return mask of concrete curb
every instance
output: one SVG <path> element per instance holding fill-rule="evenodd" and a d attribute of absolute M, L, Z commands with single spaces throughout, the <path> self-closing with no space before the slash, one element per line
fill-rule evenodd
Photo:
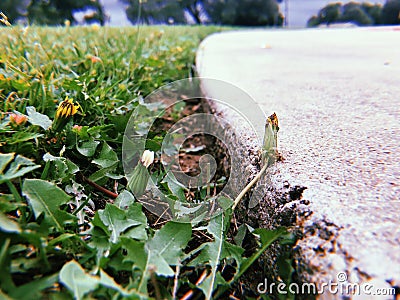
<path fill-rule="evenodd" d="M 319 287 L 330 282 L 347 284 L 372 285 L 374 290 L 396 287 L 399 294 L 400 280 L 400 222 L 393 210 L 400 210 L 398 181 L 400 170 L 396 167 L 397 157 L 390 154 L 389 161 L 383 161 L 386 151 L 378 150 L 376 156 L 368 152 L 364 155 L 363 149 L 372 147 L 369 140 L 365 140 L 371 125 L 387 133 L 380 145 L 388 145 L 390 153 L 398 153 L 399 111 L 395 106 L 400 90 L 398 83 L 394 78 L 400 74 L 400 56 L 395 54 L 395 49 L 400 49 L 398 27 L 383 29 L 300 30 L 294 31 L 243 31 L 214 34 L 203 41 L 198 51 L 196 63 L 199 76 L 229 81 L 241 88 L 254 91 L 256 101 L 269 108 L 268 114 L 276 110 L 283 123 L 281 127 L 282 141 L 280 149 L 286 159 L 271 169 L 263 201 L 254 209 L 247 211 L 250 217 L 267 229 L 281 225 L 294 225 L 302 235 L 295 248 L 296 271 L 300 281 L 314 283 Z M 240 155 L 244 160 L 236 180 L 243 181 L 254 176 L 258 169 L 258 149 L 253 137 L 232 134 L 231 142 L 235 150 L 235 155 Z M 373 180 L 378 166 L 370 159 L 380 159 L 388 171 L 382 175 L 385 182 L 378 190 Z M 338 130 L 349 135 L 346 143 L 332 144 L 329 151 L 323 150 L 334 141 Z M 359 297 L 350 293 L 333 293 L 325 292 L 319 299 L 340 299 L 346 296 Z M 228 120 L 232 117 L 229 112 L 217 105 L 212 105 L 213 112 Z M 373 175 L 365 179 L 352 179 L 353 173 L 362 171 L 364 167 Z M 314 118 L 316 114 L 330 122 L 331 116 L 338 124 L 332 129 Z M 360 166 L 346 165 L 346 156 L 353 157 L 361 162 Z M 360 299 L 377 299 L 378 295 L 370 295 L 363 293 Z M 282 67 L 273 74 L 264 70 L 269 67 Z M 214 97 L 213 92 L 203 87 L 204 95 Z M 343 116 L 344 110 L 351 116 L 352 124 Z M 308 123 L 313 132 L 306 128 L 302 130 L 300 126 Z M 370 104 L 377 97 L 387 100 Z M 291 47 L 299 47 L 300 57 Z M 233 131 L 245 132 L 239 125 Z M 343 69 L 350 62 L 355 68 Z M 374 224 L 373 228 L 364 228 L 365 224 Z M 378 299 L 393 299 L 393 296 L 384 296 Z M 263 104 L 262 98 L 267 95 L 269 100 Z M 327 54 L 317 49 L 331 49 Z M 289 77 L 280 82 L 274 78 Z M 271 262 L 277 253 L 270 254 Z M 374 120 L 385 124 L 370 123 Z M 332 140 L 326 139 L 326 135 L 332 136 Z M 332 42 L 344 44 L 339 47 Z M 370 193 L 360 190 L 371 189 Z M 341 89 L 348 92 L 342 94 Z"/>

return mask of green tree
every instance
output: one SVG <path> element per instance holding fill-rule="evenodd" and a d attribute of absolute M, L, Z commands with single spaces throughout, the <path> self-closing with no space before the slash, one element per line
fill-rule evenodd
<path fill-rule="evenodd" d="M 27 7 L 27 15 L 29 23 L 33 23 L 43 25 L 56 25 L 63 24 L 67 19 L 72 23 L 76 23 L 73 13 L 79 11 L 84 11 L 87 9 L 91 9 L 95 12 L 87 19 L 89 22 L 98 21 L 102 25 L 104 24 L 106 17 L 99 0 L 31 0 Z"/>
<path fill-rule="evenodd" d="M 134 24 L 140 23 L 151 24 L 166 24 L 170 23 L 179 24 L 186 23 L 184 12 L 181 5 L 180 1 L 162 0 L 149 0 L 145 1 L 131 0 L 120 0 L 125 3 L 129 5 L 126 11 L 129 21 Z"/>
<path fill-rule="evenodd" d="M 381 19 L 382 5 L 378 4 L 362 3 L 362 5 L 361 5 L 363 9 L 373 20 L 375 25 L 378 25 L 382 23 Z"/>
<path fill-rule="evenodd" d="M 350 22 L 354 23 L 358 25 L 370 25 L 374 24 L 374 21 L 362 7 L 359 3 L 351 2 L 343 6 L 342 12 L 339 19 L 340 22 Z"/>
<path fill-rule="evenodd" d="M 204 0 L 203 2 L 204 8 L 210 19 L 211 23 L 228 25 L 251 26 L 282 26 L 283 22 L 283 17 L 279 10 L 279 7 L 276 0 Z"/>
<path fill-rule="evenodd" d="M 283 23 L 283 16 L 279 11 L 279 7 L 276 0 L 176 0 L 149 0 L 139 3 L 139 0 L 120 0 L 128 5 L 127 14 L 128 19 L 134 24 L 139 23 L 153 24 L 162 23 L 187 23 L 186 15 L 190 15 L 195 23 L 201 24 L 205 22 L 217 24 L 249 26 L 281 26 Z"/>
<path fill-rule="evenodd" d="M 341 7 L 341 3 L 331 3 L 333 4 L 329 4 L 323 8 L 322 8 L 318 14 L 318 17 L 320 21 L 320 23 L 324 23 L 328 25 L 336 22 L 339 20 Z"/>
<path fill-rule="evenodd" d="M 319 18 L 316 16 L 312 16 L 307 22 L 307 27 L 315 27 L 319 25 L 320 23 L 321 25 Z"/>
<path fill-rule="evenodd" d="M 201 17 L 204 15 L 204 11 L 203 7 L 202 2 L 201 0 L 178 0 L 178 2 L 181 8 L 188 13 L 197 24 L 199 24 L 203 23 L 203 19 L 205 19 Z"/>
<path fill-rule="evenodd" d="M 388 0 L 385 4 L 382 10 L 382 14 L 381 16 L 383 24 L 394 25 L 400 24 L 400 0 Z"/>
<path fill-rule="evenodd" d="M 377 25 L 382 24 L 382 6 L 379 4 L 375 4 L 350 2 L 344 5 L 340 3 L 333 3 L 329 4 L 324 7 L 319 11 L 317 16 L 311 17 L 308 21 L 307 26 L 312 27 L 322 24 L 328 25 L 333 23 L 348 22 L 354 23 L 360 26 Z M 397 1 L 400 3 L 400 0 L 394 0 Z"/>
<path fill-rule="evenodd" d="M 25 9 L 24 0 L 1 0 L 0 3 L 0 11 L 4 13 L 7 17 L 9 22 L 12 23 L 16 23 L 17 19 L 23 17 L 25 14 Z"/>

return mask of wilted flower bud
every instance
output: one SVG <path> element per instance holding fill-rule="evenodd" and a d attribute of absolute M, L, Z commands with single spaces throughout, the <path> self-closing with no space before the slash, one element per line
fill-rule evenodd
<path fill-rule="evenodd" d="M 19 125 L 23 125 L 27 120 L 27 117 L 25 115 L 21 115 L 13 113 L 11 114 L 10 115 L 10 120 L 11 124 L 19 126 Z"/>
<path fill-rule="evenodd" d="M 268 117 L 266 121 L 264 137 L 263 144 L 263 156 L 264 162 L 268 157 L 269 159 L 270 164 L 271 163 L 275 161 L 278 153 L 277 148 L 277 134 L 279 130 L 278 118 L 277 117 L 276 113 L 273 113 L 272 115 Z"/>
<path fill-rule="evenodd" d="M 102 61 L 100 57 L 96 56 L 94 56 L 94 55 L 90 57 L 91 62 L 94 63 L 98 63 Z"/>
<path fill-rule="evenodd" d="M 137 165 L 134 169 L 131 177 L 128 182 L 128 187 L 132 192 L 136 198 L 140 197 L 146 189 L 147 185 L 150 175 L 147 169 L 154 161 L 154 151 L 145 150 L 140 160 Z"/>
<path fill-rule="evenodd" d="M 154 159 L 154 152 L 149 150 L 145 150 L 142 156 L 141 161 L 143 165 L 147 168 L 153 163 Z"/>
<path fill-rule="evenodd" d="M 72 128 L 73 131 L 76 132 L 80 132 L 82 130 L 82 126 L 78 125 L 74 125 Z"/>

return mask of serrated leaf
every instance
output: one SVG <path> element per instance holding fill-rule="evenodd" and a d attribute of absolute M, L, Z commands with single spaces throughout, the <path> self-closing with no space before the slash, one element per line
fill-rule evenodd
<path fill-rule="evenodd" d="M 93 140 L 95 139 L 91 139 L 88 141 L 83 142 L 80 146 L 77 144 L 76 148 L 80 154 L 81 154 L 87 157 L 92 157 L 95 153 L 97 146 L 101 143 L 98 141 Z"/>
<path fill-rule="evenodd" d="M 0 271 L 1 269 L 0 276 L 0 289 L 11 290 L 15 288 L 15 285 L 11 276 L 11 272 L 10 268 L 11 262 L 11 256 L 9 250 L 11 239 L 9 238 L 3 238 L 3 236 L 1 236 L 0 243 Z"/>
<path fill-rule="evenodd" d="M 147 234 L 146 230 L 147 226 L 147 219 L 145 215 L 142 210 L 142 205 L 138 203 L 133 203 L 128 207 L 127 214 L 128 218 L 133 219 L 141 223 L 140 225 L 129 228 L 124 234 L 122 235 L 133 239 L 142 240 L 147 240 Z"/>
<path fill-rule="evenodd" d="M 170 265 L 177 265 L 179 262 L 179 258 L 183 255 L 182 251 L 186 246 L 190 239 L 191 235 L 191 225 L 187 223 L 168 222 L 167 224 L 163 226 L 160 230 L 156 232 L 154 236 L 146 245 L 147 251 L 157 253 Z"/>
<path fill-rule="evenodd" d="M 220 273 L 221 272 L 217 272 L 216 275 L 214 282 L 214 286 L 223 286 L 229 288 L 229 283 L 227 283 Z M 212 283 L 212 276 L 208 276 L 198 287 L 199 289 L 203 291 L 203 293 L 206 293 Z"/>
<path fill-rule="evenodd" d="M 118 196 L 115 200 L 114 204 L 119 208 L 122 209 L 126 209 L 135 203 L 135 199 L 133 195 L 128 191 L 127 190 L 123 190 Z"/>
<path fill-rule="evenodd" d="M 18 287 L 10 293 L 13 298 L 14 299 L 27 300 L 32 299 L 32 295 L 37 295 L 35 296 L 40 297 L 40 292 L 52 286 L 57 282 L 59 275 L 57 272 L 56 274 L 48 276 L 46 276 L 28 283 Z"/>
<path fill-rule="evenodd" d="M 244 251 L 244 250 L 242 247 L 235 245 L 228 243 L 230 242 L 224 241 L 222 251 L 221 258 L 225 259 L 226 258 L 234 258 L 239 266 L 242 260 L 242 255 Z"/>
<path fill-rule="evenodd" d="M 14 160 L 10 165 L 6 173 L 6 175 L 11 176 L 15 178 L 22 176 L 31 171 L 41 166 L 35 164 L 32 160 L 24 157 L 20 155 L 17 155 Z"/>
<path fill-rule="evenodd" d="M 5 215 L 1 212 L 0 213 L 0 231 L 11 233 L 20 233 L 21 231 L 21 229 L 18 223 L 10 219 Z"/>
<path fill-rule="evenodd" d="M 144 242 L 142 242 L 136 241 L 122 236 L 121 241 L 122 246 L 127 252 L 127 254 L 124 259 L 124 262 L 131 262 L 141 270 L 144 272 L 146 270 L 147 258 L 148 256 L 146 251 L 145 250 L 145 246 Z"/>
<path fill-rule="evenodd" d="M 211 299 L 214 290 L 214 286 L 216 286 L 217 273 L 217 269 L 219 264 L 222 257 L 223 248 L 224 242 L 224 234 L 225 218 L 224 214 L 219 214 L 211 219 L 207 227 L 207 231 L 215 237 L 213 242 L 206 243 L 206 245 L 202 247 L 200 254 L 193 260 L 190 263 L 191 266 L 195 266 L 199 264 L 207 264 L 211 266 L 211 273 L 203 283 L 200 287 L 203 291 L 206 299 Z"/>
<path fill-rule="evenodd" d="M 222 209 L 223 211 L 227 211 L 229 209 L 233 206 L 234 202 L 231 198 L 224 196 L 218 196 L 216 201 Z"/>
<path fill-rule="evenodd" d="M 10 212 L 19 208 L 22 207 L 26 206 L 26 204 L 25 203 L 17 202 L 13 195 L 11 194 L 0 194 L 0 211 L 5 212 L 5 213 Z"/>
<path fill-rule="evenodd" d="M 64 223 L 76 219 L 76 217 L 60 209 L 60 206 L 67 203 L 71 198 L 62 190 L 52 183 L 38 179 L 26 179 L 23 184 L 22 193 L 27 198 L 29 203 L 33 210 L 35 217 L 38 218 L 42 214 L 44 214 L 44 220 L 57 228 L 60 232 L 64 232 Z"/>
<path fill-rule="evenodd" d="M 172 172 L 168 172 L 166 176 L 164 178 L 162 182 L 163 183 L 167 183 L 168 187 L 173 194 L 173 195 L 177 196 L 180 201 L 186 201 L 185 190 L 187 190 L 185 186 L 183 185 L 177 180 Z"/>
<path fill-rule="evenodd" d="M 33 133 L 24 131 L 21 131 L 14 133 L 11 138 L 7 141 L 7 144 L 14 145 L 12 144 L 17 144 L 34 139 L 36 139 L 43 136 L 43 134 Z"/>
<path fill-rule="evenodd" d="M 129 206 L 127 210 L 125 210 L 128 218 L 134 220 L 135 220 L 141 224 L 147 225 L 147 220 L 146 216 L 143 212 L 142 209 L 142 205 L 139 203 L 133 203 L 133 204 Z"/>
<path fill-rule="evenodd" d="M 32 125 L 36 125 L 39 126 L 45 130 L 47 130 L 51 127 L 52 123 L 52 122 L 47 115 L 42 114 L 36 111 L 36 108 L 32 106 L 27 106 L 26 109 L 28 116 L 28 120 Z"/>
<path fill-rule="evenodd" d="M 127 230 L 126 231 L 123 235 L 124 237 L 128 237 L 132 239 L 141 240 L 146 240 L 147 238 L 147 234 L 146 230 L 147 226 L 143 224 L 131 228 Z"/>
<path fill-rule="evenodd" d="M 57 180 L 61 182 L 65 182 L 69 180 L 73 174 L 74 174 L 79 171 L 79 167 L 71 161 L 69 159 L 62 157 L 55 157 L 48 153 L 46 153 L 43 157 L 44 162 L 48 162 L 51 164 L 49 170 L 48 174 L 47 179 Z"/>
<path fill-rule="evenodd" d="M 108 275 L 107 273 L 102 270 L 100 270 L 100 280 L 99 282 L 101 285 L 111 289 L 115 290 L 124 296 L 130 296 L 129 300 L 130 299 L 139 299 L 137 298 L 132 298 L 133 295 L 138 296 L 140 296 L 139 295 L 133 292 L 129 292 L 121 286 L 115 282 L 113 278 Z"/>
<path fill-rule="evenodd" d="M 7 295 L 0 289 L 0 299 L 5 300 L 15 300 L 13 299 Z"/>
<path fill-rule="evenodd" d="M 98 277 L 87 274 L 80 264 L 73 260 L 64 265 L 60 272 L 59 277 L 61 283 L 67 288 L 71 291 L 75 299 L 78 300 L 82 299 L 84 295 L 94 290 L 98 287 L 99 281 Z"/>
<path fill-rule="evenodd" d="M 237 233 L 234 237 L 234 240 L 237 245 L 242 246 L 242 244 L 247 232 L 247 228 L 245 224 L 241 224 L 238 228 Z"/>
<path fill-rule="evenodd" d="M 10 154 L 0 154 L 0 164 L 1 162 L 0 170 L 1 168 L 0 175 L 0 184 L 5 182 L 22 176 L 40 167 L 40 165 L 36 165 L 33 161 L 18 154 L 13 161 L 14 154 L 12 153 Z M 7 172 L 3 173 L 5 169 Z M 8 164 L 8 169 L 7 167 Z"/>
<path fill-rule="evenodd" d="M 110 251 L 112 245 L 109 241 L 109 234 L 108 234 L 97 226 L 94 226 L 88 233 L 90 234 L 91 238 L 88 245 L 96 252 L 96 266 L 100 266 L 101 262 L 108 259 L 108 255 L 107 255 Z M 102 224 L 101 220 L 99 222 Z M 108 232 L 107 228 L 106 229 Z"/>
<path fill-rule="evenodd" d="M 244 260 L 240 266 L 239 271 L 235 276 L 236 280 L 237 279 L 253 264 L 270 245 L 275 241 L 281 237 L 287 233 L 285 232 L 287 232 L 285 228 L 281 227 L 274 230 L 268 230 L 263 228 L 254 230 L 253 233 L 260 236 L 261 243 L 261 247 L 250 257 Z"/>
<path fill-rule="evenodd" d="M 92 223 L 94 226 L 99 228 L 103 230 L 103 232 L 108 234 L 108 237 L 110 234 L 110 230 L 109 232 L 108 226 L 106 226 L 100 218 L 99 213 L 99 211 L 97 211 L 92 221 Z"/>
<path fill-rule="evenodd" d="M 2 174 L 8 164 L 13 160 L 15 153 L 8 153 L 6 154 L 0 153 L 0 174 Z"/>
<path fill-rule="evenodd" d="M 108 168 L 102 168 L 90 175 L 89 179 L 95 182 L 96 182 L 104 178 L 105 177 L 113 178 L 120 177 L 110 173 L 115 170 L 115 167 L 110 167 Z"/>
<path fill-rule="evenodd" d="M 175 274 L 169 265 L 176 265 L 180 263 L 180 259 L 183 255 L 183 249 L 185 248 L 191 237 L 191 225 L 188 223 L 181 223 L 169 222 L 160 229 L 155 234 L 147 243 L 140 242 L 125 238 L 122 238 L 123 247 L 129 252 L 124 260 L 133 262 L 135 266 L 136 266 L 142 270 L 143 274 L 138 287 L 138 292 L 145 293 L 147 290 L 147 283 L 150 277 L 151 272 L 155 271 L 158 275 L 167 276 L 172 276 Z"/>
<path fill-rule="evenodd" d="M 265 245 L 270 244 L 278 238 L 282 236 L 287 233 L 287 232 L 286 228 L 282 227 L 281 227 L 274 230 L 269 230 L 262 228 L 255 229 L 253 232 L 254 235 L 259 235 L 262 245 Z"/>
<path fill-rule="evenodd" d="M 163 276 L 170 277 L 174 276 L 174 272 L 164 258 L 159 252 L 154 251 L 150 251 L 149 256 L 147 268 L 147 273 L 150 273 L 150 270 L 154 270 L 157 274 Z"/>
<path fill-rule="evenodd" d="M 99 218 L 108 229 L 110 233 L 110 240 L 112 243 L 116 243 L 120 235 L 126 230 L 131 227 L 143 224 L 144 223 L 134 218 L 130 218 L 134 216 L 126 212 L 120 209 L 116 206 L 111 204 L 107 204 L 105 209 L 98 211 Z"/>
<path fill-rule="evenodd" d="M 107 168 L 111 167 L 115 165 L 119 162 L 118 157 L 117 155 L 109 145 L 105 142 L 104 142 L 100 153 L 98 158 L 94 159 L 92 163 L 96 164 L 103 168 Z"/>

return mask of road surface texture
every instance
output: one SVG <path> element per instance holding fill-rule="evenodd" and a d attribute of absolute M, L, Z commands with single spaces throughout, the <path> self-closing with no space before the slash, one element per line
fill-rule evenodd
<path fill-rule="evenodd" d="M 331 281 L 342 283 L 372 283 L 372 295 L 361 295 L 359 299 L 377 299 L 378 288 L 400 287 L 400 61 L 400 27 L 386 27 L 382 28 L 368 28 L 238 31 L 215 34 L 204 40 L 199 49 L 196 62 L 199 76 L 227 81 L 244 90 L 253 97 L 267 115 L 276 112 L 280 120 L 279 148 L 285 159 L 275 165 L 270 180 L 271 184 L 266 199 L 280 194 L 290 187 L 291 195 L 287 203 L 272 203 L 275 211 L 266 215 L 280 221 L 286 209 L 296 209 L 295 224 L 304 234 L 297 243 L 296 270 L 301 280 L 321 284 Z M 243 153 L 255 153 L 256 144 L 251 136 L 238 137 L 233 135 L 232 144 Z M 205 86 L 202 91 L 209 97 L 219 97 L 223 91 Z M 325 293 L 319 299 L 341 299 L 341 293 Z M 230 113 L 216 105 L 216 113 L 231 118 Z M 252 209 L 258 213 L 270 209 L 261 203 Z M 248 132 L 236 124 L 238 132 Z M 243 162 L 252 162 L 243 155 Z M 262 130 L 262 125 L 256 124 L 258 131 Z M 378 299 L 394 299 L 386 296 Z M 266 220 L 267 228 L 272 221 Z M 232 175 L 240 177 L 243 173 Z"/>

